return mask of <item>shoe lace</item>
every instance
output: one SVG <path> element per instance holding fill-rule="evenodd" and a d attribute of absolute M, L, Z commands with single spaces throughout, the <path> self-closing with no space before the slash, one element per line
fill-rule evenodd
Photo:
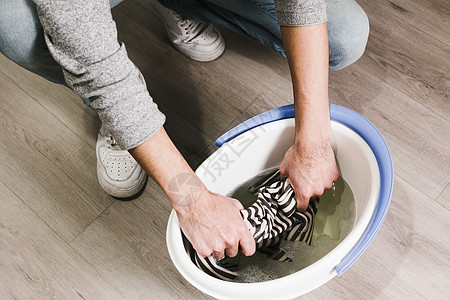
<path fill-rule="evenodd" d="M 112 150 L 121 150 L 113 136 L 109 136 L 106 142 L 111 146 L 107 147 Z"/>
<path fill-rule="evenodd" d="M 186 32 L 187 35 L 194 35 L 193 38 L 194 38 L 199 34 L 201 33 L 202 29 L 202 23 L 189 19 L 178 13 L 174 11 L 171 11 L 172 15 L 177 19 L 179 23 L 183 28 Z"/>

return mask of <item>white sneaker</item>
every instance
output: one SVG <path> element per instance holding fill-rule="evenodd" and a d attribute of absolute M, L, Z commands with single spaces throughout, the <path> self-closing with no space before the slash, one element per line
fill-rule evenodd
<path fill-rule="evenodd" d="M 100 186 L 110 195 L 117 198 L 126 198 L 134 196 L 140 192 L 144 186 L 147 178 L 147 175 L 130 154 L 125 150 L 121 150 L 115 142 L 113 137 L 106 133 L 101 127 L 96 144 L 97 164 L 97 175 Z"/>
<path fill-rule="evenodd" d="M 157 0 L 138 0 L 141 5 L 155 13 L 160 20 L 164 25 L 170 41 L 178 51 L 194 60 L 202 62 L 208 62 L 216 59 L 225 51 L 225 42 L 219 31 L 215 27 L 213 24 L 200 23 L 186 18 L 176 12 L 165 7 Z"/>

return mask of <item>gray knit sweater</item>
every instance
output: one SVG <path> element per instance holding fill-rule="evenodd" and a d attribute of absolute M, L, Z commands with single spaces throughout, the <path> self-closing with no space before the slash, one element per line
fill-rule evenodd
<path fill-rule="evenodd" d="M 67 84 L 82 97 L 90 99 L 91 105 L 97 112 L 105 129 L 114 136 L 119 146 L 123 149 L 130 149 L 136 147 L 155 133 L 165 123 L 165 117 L 158 109 L 148 92 L 143 78 L 136 66 L 129 59 L 124 45 L 117 40 L 117 30 L 111 14 L 108 0 L 75 0 L 71 1 L 57 0 L 33 0 L 36 4 L 40 20 L 44 28 L 46 42 L 53 57 L 62 66 Z M 275 0 L 278 16 L 279 24 L 283 26 L 299 26 L 323 23 L 326 19 L 326 10 L 324 0 Z"/>

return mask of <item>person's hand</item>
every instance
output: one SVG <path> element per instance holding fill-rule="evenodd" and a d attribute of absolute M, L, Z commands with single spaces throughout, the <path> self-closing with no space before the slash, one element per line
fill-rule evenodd
<path fill-rule="evenodd" d="M 213 254 L 214 258 L 219 259 L 223 257 L 225 253 L 229 256 L 236 256 L 239 250 L 239 244 L 244 255 L 252 255 L 255 251 L 255 245 L 254 238 L 245 224 L 239 212 L 244 206 L 237 200 L 212 193 L 207 189 L 198 176 L 194 173 L 165 132 L 164 128 L 160 128 L 154 135 L 135 148 L 128 150 L 138 162 L 163 189 L 177 214 L 181 228 L 199 255 L 206 257 Z"/>
<path fill-rule="evenodd" d="M 334 154 L 329 142 L 321 142 L 317 143 L 304 141 L 294 143 L 288 150 L 280 166 L 280 170 L 282 177 L 287 177 L 294 190 L 297 202 L 297 210 L 304 211 L 307 209 L 310 198 L 323 195 L 324 189 L 332 188 L 332 184 L 338 177 L 338 171 L 335 160 Z"/>
<path fill-rule="evenodd" d="M 177 214 L 181 228 L 186 236 L 200 256 L 206 257 L 212 254 L 215 259 L 219 259 L 223 258 L 225 254 L 231 257 L 237 256 L 240 244 L 243 253 L 248 256 L 253 255 L 255 251 L 255 242 L 253 237 L 243 220 L 239 212 L 240 210 L 244 209 L 241 203 L 237 200 L 213 193 L 204 188 L 196 201 L 190 201 L 190 205 L 181 208 L 177 210 Z"/>

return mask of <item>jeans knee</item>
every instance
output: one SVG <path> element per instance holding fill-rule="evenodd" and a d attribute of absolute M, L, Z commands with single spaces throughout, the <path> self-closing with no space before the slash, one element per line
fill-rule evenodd
<path fill-rule="evenodd" d="M 329 67 L 333 70 L 338 70 L 344 68 L 357 61 L 363 54 L 366 47 L 369 34 L 369 21 L 365 12 L 356 2 L 352 1 L 357 6 L 338 17 L 334 14 L 332 22 L 328 27 L 329 37 L 329 46 L 330 58 Z"/>
<path fill-rule="evenodd" d="M 31 0 L 5 0 L 0 2 L 0 52 L 8 58 L 24 68 L 51 81 L 58 83 L 65 84 L 64 78 L 61 67 L 56 63 L 49 52 L 44 39 L 43 29 L 38 18 L 35 6 Z"/>
<path fill-rule="evenodd" d="M 36 56 L 36 50 L 33 44 L 34 39 L 29 36 L 25 37 L 18 37 L 12 36 L 0 30 L 0 52 L 6 57 L 17 64 L 33 72 L 33 66 L 36 65 L 34 56 Z"/>
<path fill-rule="evenodd" d="M 7 57 L 20 65 L 25 64 L 29 61 L 34 52 L 35 44 L 38 39 L 38 34 L 40 25 L 35 12 L 33 3 L 30 1 L 19 1 L 15 2 L 6 0 L 0 4 L 0 51 Z"/>

